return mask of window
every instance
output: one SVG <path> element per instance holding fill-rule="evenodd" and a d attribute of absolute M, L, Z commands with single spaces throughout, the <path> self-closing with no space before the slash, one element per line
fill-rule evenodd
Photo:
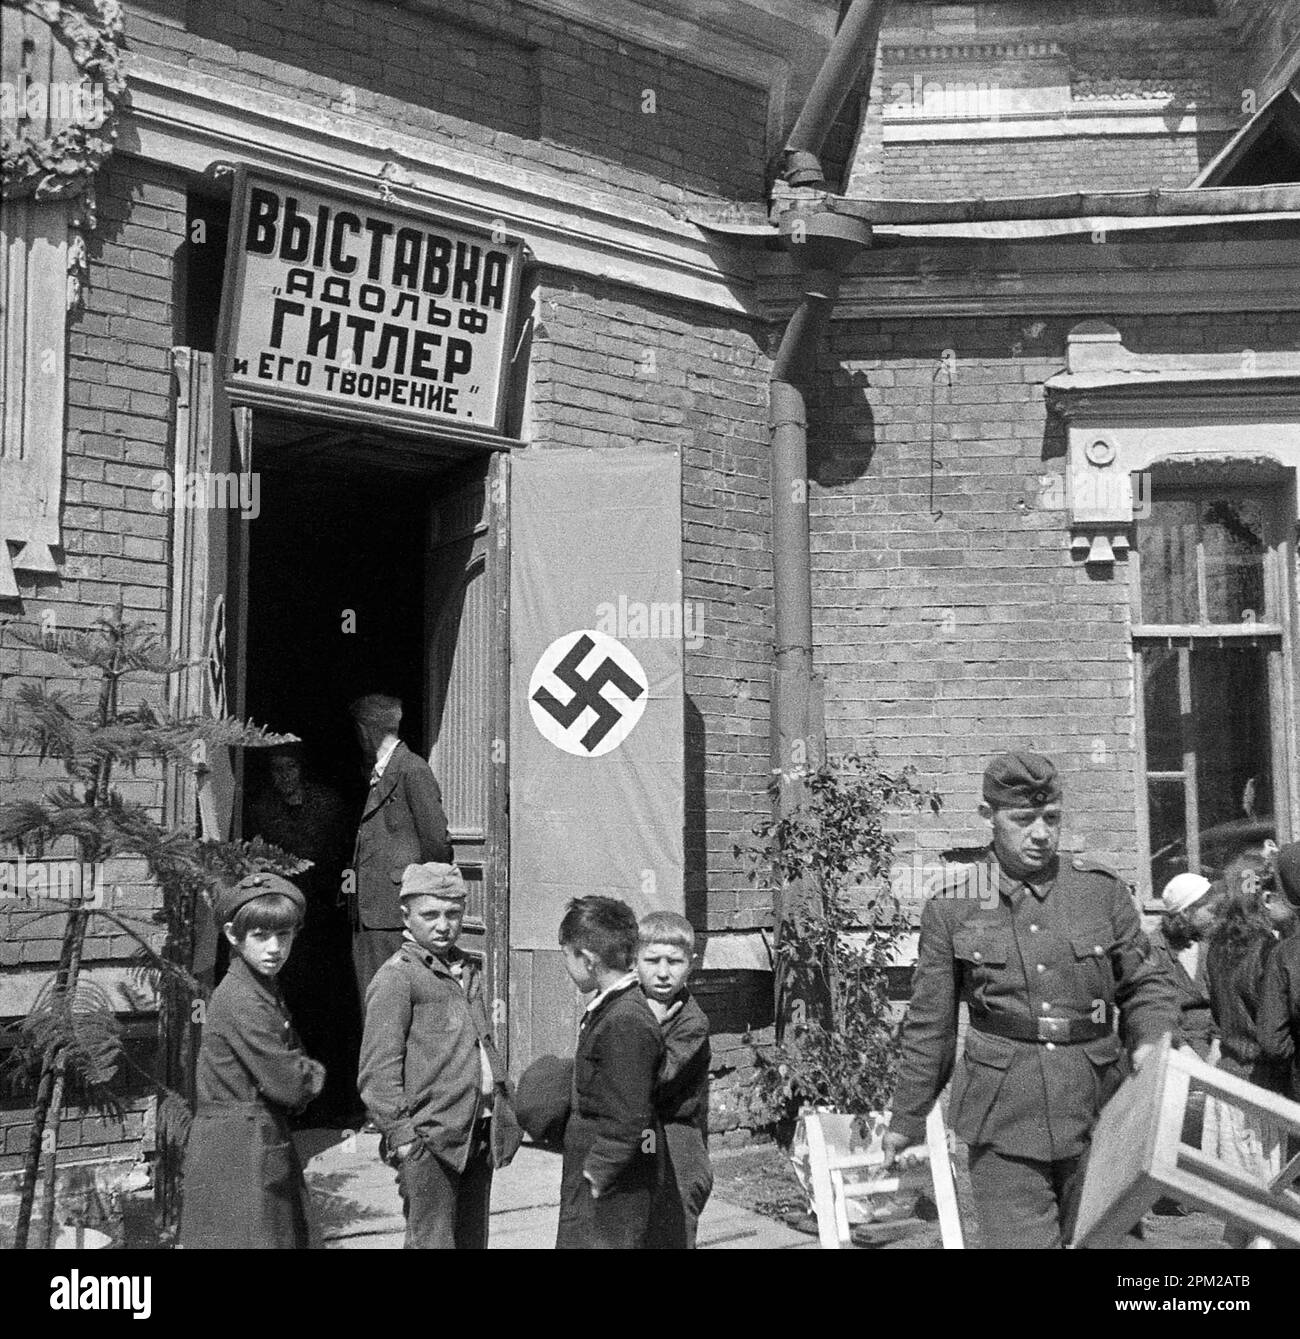
<path fill-rule="evenodd" d="M 1290 661 L 1288 599 L 1281 488 L 1243 487 L 1227 489 L 1156 489 L 1148 518 L 1138 523 L 1138 573 L 1133 631 L 1146 794 L 1147 839 L 1152 892 L 1157 894 L 1170 877 L 1187 869 L 1214 878 L 1236 854 L 1267 839 L 1288 840 L 1286 681 Z"/>

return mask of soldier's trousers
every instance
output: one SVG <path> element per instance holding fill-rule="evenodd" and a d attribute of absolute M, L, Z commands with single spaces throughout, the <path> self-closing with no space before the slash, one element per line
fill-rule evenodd
<path fill-rule="evenodd" d="M 1009 1156 L 986 1145 L 969 1147 L 969 1174 L 983 1245 L 987 1249 L 1060 1249 L 1072 1231 L 1087 1159 L 1083 1156 L 1053 1161 L 1040 1161 Z"/>

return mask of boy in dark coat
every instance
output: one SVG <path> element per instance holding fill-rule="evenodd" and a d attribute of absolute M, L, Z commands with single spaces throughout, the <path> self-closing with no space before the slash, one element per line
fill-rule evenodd
<path fill-rule="evenodd" d="M 178 1244 L 185 1248 L 306 1248 L 309 1243 L 310 1204 L 301 1165 L 285 1117 L 318 1095 L 324 1083 L 325 1067 L 303 1053 L 283 1004 L 275 978 L 286 961 L 305 910 L 305 897 L 288 879 L 265 873 L 249 875 L 219 897 L 215 913 L 232 950 L 230 969 L 209 1000 L 197 1068 L 197 1106 L 184 1161 L 184 1199 Z"/>
<path fill-rule="evenodd" d="M 656 1111 L 663 1125 L 666 1148 L 663 1198 L 654 1215 L 651 1240 L 655 1246 L 695 1248 L 700 1215 L 711 1192 L 713 1177 L 708 1151 L 709 1079 L 710 1051 L 708 1018 L 687 988 L 695 947 L 694 929 L 686 918 L 673 912 L 652 912 L 640 921 L 636 968 L 641 988 L 661 1026 L 666 1050 L 655 1091 Z"/>
<path fill-rule="evenodd" d="M 583 1013 L 575 1058 L 572 1110 L 565 1130 L 560 1215 L 556 1245 L 558 1249 L 634 1249 L 646 1246 L 658 1182 L 662 1136 L 654 1110 L 654 1089 L 664 1054 L 660 1025 L 640 989 L 631 966 L 639 933 L 635 915 L 623 901 L 592 895 L 571 901 L 558 932 L 568 974 L 581 991 L 598 991 Z"/>
<path fill-rule="evenodd" d="M 456 865 L 432 862 L 407 866 L 401 884 L 403 947 L 379 968 L 368 988 L 359 1080 L 360 1097 L 381 1133 L 387 1160 L 396 1167 L 406 1222 L 407 1249 L 487 1249 L 489 1208 L 492 1175 L 491 1120 L 498 1082 L 504 1083 L 505 1071 L 493 1042 L 480 974 L 474 962 L 455 947 L 462 928 L 466 887 Z"/>
<path fill-rule="evenodd" d="M 1285 1080 L 1281 1091 L 1295 1101 L 1300 1101 L 1300 935 L 1293 934 L 1278 945 L 1269 956 L 1261 991 L 1257 1028 L 1262 1054 L 1275 1065 L 1277 1075 Z"/>

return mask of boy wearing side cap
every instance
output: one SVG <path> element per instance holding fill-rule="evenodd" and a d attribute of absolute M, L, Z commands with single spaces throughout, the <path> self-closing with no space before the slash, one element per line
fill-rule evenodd
<path fill-rule="evenodd" d="M 218 896 L 215 915 L 232 950 L 230 968 L 208 1002 L 197 1066 L 197 1104 L 184 1161 L 184 1199 L 178 1244 L 185 1248 L 305 1249 L 309 1244 L 310 1203 L 301 1166 L 285 1118 L 317 1095 L 324 1084 L 325 1068 L 303 1052 L 283 1004 L 276 978 L 288 957 L 305 909 L 305 898 L 293 883 L 272 873 L 251 874 Z"/>
<path fill-rule="evenodd" d="M 474 961 L 457 949 L 465 909 L 466 885 L 456 865 L 433 862 L 406 866 L 400 892 L 404 929 L 402 947 L 379 968 L 368 987 L 359 1079 L 360 1096 L 383 1138 L 381 1152 L 396 1169 L 406 1222 L 407 1249 L 486 1249 L 488 1240 L 489 1206 L 493 1166 L 491 1119 L 499 1085 L 504 1086 L 506 1072 L 493 1042 L 480 974 Z"/>

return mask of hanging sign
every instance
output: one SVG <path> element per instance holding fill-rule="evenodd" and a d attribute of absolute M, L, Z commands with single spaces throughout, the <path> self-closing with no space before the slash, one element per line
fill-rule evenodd
<path fill-rule="evenodd" d="M 502 428 L 505 383 L 518 284 L 519 240 L 403 210 L 380 201 L 321 192 L 317 188 L 243 171 L 234 195 L 222 316 L 222 363 L 227 391 L 234 400 L 325 411 L 325 416 L 422 426 L 448 425 L 499 433 Z"/>

